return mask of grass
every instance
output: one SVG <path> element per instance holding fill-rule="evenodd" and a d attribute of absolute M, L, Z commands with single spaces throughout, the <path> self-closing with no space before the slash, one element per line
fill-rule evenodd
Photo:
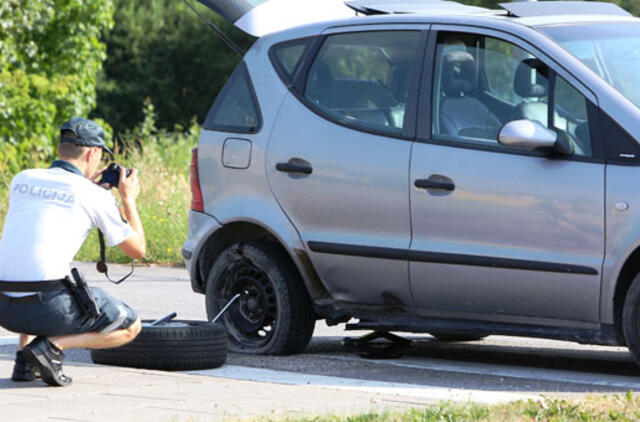
<path fill-rule="evenodd" d="M 141 262 L 169 265 L 182 265 L 181 248 L 187 234 L 188 216 L 191 199 L 189 180 L 189 167 L 191 159 L 191 149 L 197 145 L 198 129 L 195 125 L 187 131 L 171 133 L 163 132 L 156 133 L 144 128 L 126 137 L 125 144 L 127 148 L 115 151 L 114 161 L 124 166 L 137 168 L 140 172 L 141 192 L 137 201 L 138 209 L 147 239 L 147 254 Z M 77 255 L 75 260 L 86 261 L 97 261 L 99 257 L 99 248 L 97 230 L 93 229 Z M 9 194 L 8 189 L 11 177 L 6 170 L 0 168 L 0 224 L 4 224 L 4 219 L 7 211 Z M 107 248 L 107 262 L 130 262 L 130 259 L 117 248 Z M 49 163 L 40 163 L 39 167 L 47 167 Z M 115 196 L 119 199 L 119 195 L 113 190 Z"/>
<path fill-rule="evenodd" d="M 602 422 L 606 421 L 629 422 L 640 420 L 640 397 L 635 397 L 630 391 L 624 395 L 607 395 L 589 396 L 580 400 L 569 400 L 544 397 L 540 400 L 530 400 L 489 406 L 471 403 L 462 404 L 446 402 L 420 408 L 414 408 L 404 411 L 385 411 L 343 416 L 333 415 L 321 415 L 300 417 L 268 418 L 254 419 L 263 422 L 267 421 L 290 422 L 427 422 L 518 422 L 522 421 L 547 422 Z"/>

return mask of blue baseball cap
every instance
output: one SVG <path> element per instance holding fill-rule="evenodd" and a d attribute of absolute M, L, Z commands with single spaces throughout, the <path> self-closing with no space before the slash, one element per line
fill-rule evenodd
<path fill-rule="evenodd" d="M 105 134 L 100 125 L 93 121 L 82 117 L 74 117 L 62 125 L 60 129 L 60 142 L 72 142 L 76 145 L 83 146 L 96 146 L 101 148 L 111 155 L 114 153 L 105 145 Z M 62 137 L 62 131 L 71 131 L 76 137 Z"/>

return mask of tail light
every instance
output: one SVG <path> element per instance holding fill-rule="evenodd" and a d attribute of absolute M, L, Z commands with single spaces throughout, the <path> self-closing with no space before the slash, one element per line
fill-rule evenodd
<path fill-rule="evenodd" d="M 192 196 L 191 209 L 194 211 L 204 212 L 204 209 L 202 196 L 199 179 L 198 164 L 198 153 L 197 148 L 192 148 L 192 160 L 190 168 L 190 184 Z"/>

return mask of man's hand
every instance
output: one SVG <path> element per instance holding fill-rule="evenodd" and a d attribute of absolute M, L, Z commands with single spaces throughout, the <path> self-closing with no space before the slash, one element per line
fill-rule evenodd
<path fill-rule="evenodd" d="M 109 167 L 107 166 L 106 166 L 101 169 L 96 171 L 89 179 L 98 185 L 101 178 L 102 173 Z M 104 183 L 100 185 L 100 186 L 106 189 L 110 188 L 109 184 L 105 183 Z"/>
<path fill-rule="evenodd" d="M 131 169 L 131 173 L 127 176 L 125 167 L 120 167 L 120 177 L 118 190 L 123 201 L 131 200 L 135 201 L 140 192 L 140 185 L 138 177 L 138 169 Z"/>
<path fill-rule="evenodd" d="M 144 256 L 146 249 L 146 242 L 144 232 L 136 207 L 136 199 L 140 191 L 140 186 L 137 169 L 132 169 L 128 177 L 125 168 L 120 168 L 119 194 L 121 195 L 124 212 L 127 220 L 135 232 L 124 241 L 118 245 L 122 251 L 126 253 L 130 258 L 139 259 Z"/>

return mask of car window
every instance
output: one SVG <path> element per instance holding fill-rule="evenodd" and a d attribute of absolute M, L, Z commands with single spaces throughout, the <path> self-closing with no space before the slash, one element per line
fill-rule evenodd
<path fill-rule="evenodd" d="M 203 128 L 210 130 L 217 130 L 238 133 L 255 133 L 259 131 L 261 124 L 261 118 L 257 101 L 251 81 L 245 64 L 242 61 L 236 68 L 216 99 L 207 116 L 204 123 Z"/>
<path fill-rule="evenodd" d="M 495 38 L 465 33 L 439 33 L 434 77 L 432 133 L 435 139 L 459 141 L 508 149 L 498 143 L 498 134 L 503 125 L 511 121 L 525 119 L 538 122 L 549 128 L 566 132 L 574 144 L 574 155 L 588 156 L 592 154 L 587 111 L 587 100 L 582 94 L 554 72 L 543 62 L 518 46 Z M 554 112 L 549 113 L 550 103 Z"/>
<path fill-rule="evenodd" d="M 327 37 L 310 68 L 305 85 L 304 95 L 311 105 L 346 125 L 383 132 L 402 133 L 405 121 L 405 110 L 410 80 L 416 64 L 420 31 L 377 31 L 334 35 Z"/>
<path fill-rule="evenodd" d="M 554 92 L 554 103 L 553 127 L 566 132 L 570 134 L 573 142 L 576 155 L 591 156 L 592 154 L 590 134 L 588 120 L 588 111 L 586 98 L 566 81 L 562 78 L 558 76 L 556 80 Z"/>
<path fill-rule="evenodd" d="M 302 61 L 305 52 L 313 40 L 310 38 L 291 41 L 278 44 L 273 47 L 272 54 L 272 59 L 274 64 L 281 74 L 282 77 L 288 82 L 292 82 L 296 72 Z"/>
<path fill-rule="evenodd" d="M 525 51 L 514 45 L 494 38 L 484 37 L 484 43 L 483 72 L 486 76 L 487 80 L 486 90 L 496 97 L 513 105 L 517 104 L 522 101 L 522 97 L 517 93 L 513 83 L 518 65 L 521 61 L 533 57 Z"/>

